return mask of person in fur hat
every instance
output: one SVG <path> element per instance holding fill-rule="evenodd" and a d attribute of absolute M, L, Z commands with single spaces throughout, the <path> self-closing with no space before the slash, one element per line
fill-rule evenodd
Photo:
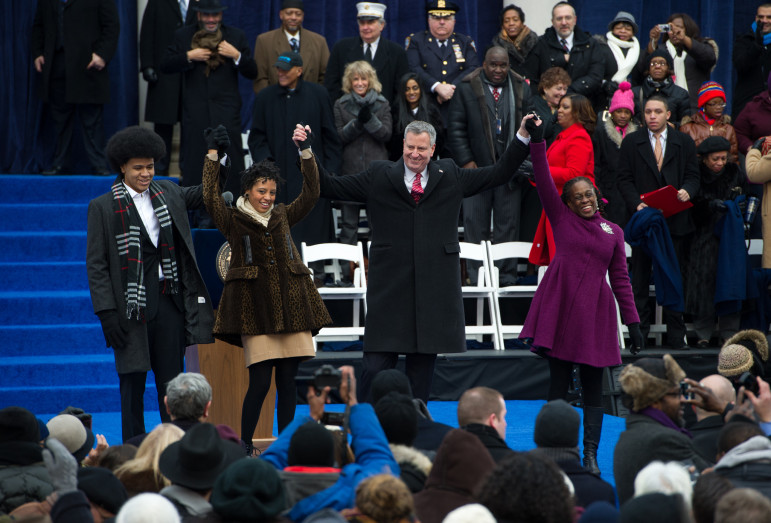
<path fill-rule="evenodd" d="M 735 130 L 731 124 L 731 117 L 725 114 L 726 96 L 723 87 L 718 83 L 711 80 L 702 84 L 698 94 L 698 102 L 699 110 L 691 115 L 683 118 L 681 124 L 680 131 L 690 135 L 697 147 L 706 139 L 713 136 L 721 136 L 730 142 L 729 161 L 734 163 L 738 162 L 738 143 Z"/>
<path fill-rule="evenodd" d="M 683 427 L 683 404 L 693 404 L 712 412 L 723 412 L 726 408 L 725 402 L 721 402 L 710 390 L 687 378 L 685 373 L 670 354 L 665 354 L 662 359 L 654 358 L 642 358 L 624 368 L 619 377 L 622 390 L 622 403 L 631 410 L 626 420 L 626 430 L 621 433 L 614 452 L 614 473 L 619 500 L 622 504 L 634 495 L 634 480 L 640 470 L 653 461 L 676 461 L 690 463 L 700 471 L 710 465 L 698 453 L 694 447 L 691 434 Z M 680 384 L 684 382 L 689 386 L 688 393 L 694 392 L 697 399 L 684 399 Z"/>
<path fill-rule="evenodd" d="M 622 141 L 626 135 L 639 129 L 639 125 L 632 120 L 634 113 L 634 102 L 630 83 L 623 80 L 612 97 L 608 111 L 602 113 L 592 137 L 594 151 L 595 169 L 595 179 L 599 189 L 608 202 L 605 207 L 605 211 L 609 219 L 623 228 L 629 218 L 625 205 L 617 187 L 616 177 L 620 146 Z"/>

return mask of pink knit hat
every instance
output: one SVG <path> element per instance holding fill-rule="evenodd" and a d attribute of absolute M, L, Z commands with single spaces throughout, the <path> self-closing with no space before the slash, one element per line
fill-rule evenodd
<path fill-rule="evenodd" d="M 619 84 L 619 87 L 613 95 L 610 103 L 609 112 L 612 112 L 618 109 L 624 108 L 630 110 L 634 115 L 634 103 L 633 94 L 631 90 L 631 83 L 624 81 Z"/>

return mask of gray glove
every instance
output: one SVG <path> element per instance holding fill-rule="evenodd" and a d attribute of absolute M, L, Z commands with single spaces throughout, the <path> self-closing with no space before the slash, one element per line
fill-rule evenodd
<path fill-rule="evenodd" d="M 53 438 L 46 439 L 46 448 L 42 450 L 43 459 L 50 478 L 55 491 L 61 494 L 72 491 L 77 491 L 77 477 L 78 463 L 61 442 Z"/>

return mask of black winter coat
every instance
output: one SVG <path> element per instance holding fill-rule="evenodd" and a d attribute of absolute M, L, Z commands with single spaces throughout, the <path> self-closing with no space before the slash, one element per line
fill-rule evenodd
<path fill-rule="evenodd" d="M 64 3 L 64 26 L 63 45 L 66 50 L 65 57 L 65 99 L 68 104 L 107 104 L 110 99 L 110 79 L 107 67 L 101 70 L 86 68 L 92 58 L 92 53 L 99 55 L 108 65 L 117 50 L 120 25 L 115 0 L 80 0 Z M 33 60 L 42 55 L 45 60 L 42 70 L 42 79 L 39 84 L 40 96 L 44 102 L 48 102 L 50 97 L 51 75 L 56 50 L 58 29 L 58 8 L 62 4 L 61 0 L 39 0 L 37 6 L 31 34 L 31 54 Z"/>
<path fill-rule="evenodd" d="M 638 124 L 644 125 L 644 104 L 652 95 L 659 94 L 667 98 L 668 102 L 668 108 L 671 114 L 669 121 L 678 128 L 683 118 L 691 114 L 690 107 L 690 100 L 688 91 L 676 85 L 670 79 L 666 79 L 664 83 L 660 86 L 655 86 L 650 77 L 646 77 L 641 85 L 633 87 L 632 90 L 635 107 L 634 114 Z"/>
<path fill-rule="evenodd" d="M 716 175 L 707 169 L 704 163 L 700 163 L 700 191 L 692 201 L 694 205 L 691 212 L 696 229 L 691 238 L 691 246 L 684 274 L 683 284 L 685 295 L 685 312 L 701 317 L 714 314 L 714 300 L 720 240 L 715 234 L 715 225 L 723 216 L 723 212 L 710 210 L 710 203 L 715 200 L 732 200 L 741 194 L 746 194 L 748 187 L 746 179 L 736 163 L 728 162 L 721 174 Z"/>
<path fill-rule="evenodd" d="M 464 165 L 473 160 L 479 167 L 492 165 L 496 162 L 495 146 L 493 134 L 495 128 L 494 117 L 486 102 L 486 92 L 489 88 L 482 78 L 483 68 L 478 68 L 466 76 L 458 86 L 450 104 L 450 115 L 447 136 L 447 144 L 449 152 L 458 165 Z M 509 88 L 513 89 L 514 107 L 510 108 L 507 122 L 503 132 L 514 139 L 525 110 L 530 106 L 531 95 L 527 84 L 523 78 L 510 70 L 506 87 L 500 96 L 509 97 Z"/>
<path fill-rule="evenodd" d="M 618 164 L 618 187 L 630 215 L 634 213 L 641 202 L 640 195 L 671 185 L 676 189 L 685 189 L 693 199 L 699 191 L 700 178 L 694 142 L 688 135 L 670 128 L 667 132 L 667 140 L 661 173 L 658 171 L 647 129 L 641 129 L 626 136 L 621 145 Z M 681 236 L 692 233 L 695 227 L 691 215 L 690 208 L 666 219 L 672 236 Z"/>
<path fill-rule="evenodd" d="M 184 139 L 182 143 L 183 172 L 182 185 L 190 186 L 202 184 L 203 160 L 207 148 L 203 134 L 206 128 L 214 128 L 221 124 L 227 128 L 231 144 L 227 152 L 232 161 L 231 174 L 225 187 L 236 195 L 239 191 L 239 174 L 244 168 L 242 149 L 241 99 L 238 84 L 239 74 L 248 79 L 256 78 L 257 68 L 243 31 L 237 28 L 221 25 L 222 39 L 233 45 L 241 54 L 238 66 L 231 58 L 224 58 L 224 63 L 206 75 L 207 62 L 187 61 L 187 53 L 191 48 L 193 36 L 198 30 L 198 26 L 186 26 L 175 32 L 173 42 L 168 48 L 160 68 L 164 73 L 182 73 L 183 95 L 182 126 Z"/>
<path fill-rule="evenodd" d="M 318 84 L 301 80 L 293 93 L 277 84 L 266 87 L 255 98 L 252 126 L 248 142 L 249 149 L 254 163 L 270 157 L 277 163 L 286 181 L 277 194 L 276 203 L 288 204 L 298 197 L 302 189 L 303 179 L 298 163 L 297 149 L 291 139 L 296 124 L 302 122 L 310 126 L 313 133 L 313 151 L 320 165 L 330 172 L 339 173 L 341 166 L 341 148 L 339 136 L 335 127 L 331 101 L 325 88 Z M 327 242 L 332 240 L 331 210 L 329 201 L 321 198 L 307 217 L 292 228 L 292 237 L 297 245 L 304 241 L 311 244 Z"/>
<path fill-rule="evenodd" d="M 7 514 L 18 507 L 28 502 L 43 501 L 54 490 L 48 473 L 43 461 L 41 448 L 36 442 L 10 441 L 0 444 L 0 514 Z"/>
<path fill-rule="evenodd" d="M 768 76 L 771 71 L 771 44 L 765 46 L 758 43 L 754 33 L 747 33 L 735 37 L 732 60 L 737 76 L 732 102 L 732 114 L 735 120 L 743 108 L 753 97 L 766 89 Z"/>
<path fill-rule="evenodd" d="M 168 46 L 172 44 L 175 32 L 184 26 L 196 23 L 196 10 L 189 9 L 183 22 L 178 0 L 149 0 L 143 15 L 139 39 L 139 49 L 140 71 L 151 67 L 158 74 L 158 82 L 148 83 L 145 116 L 146 121 L 163 124 L 173 124 L 180 120 L 181 115 L 182 85 L 181 75 L 177 73 L 171 74 L 162 73 L 160 67 Z M 200 151 L 199 155 L 206 151 Z"/>
<path fill-rule="evenodd" d="M 605 65 L 602 60 L 602 54 L 598 47 L 598 42 L 589 34 L 576 27 L 574 31 L 574 39 L 569 62 L 564 59 L 565 52 L 560 43 L 557 33 L 553 27 L 549 27 L 539 39 L 538 43 L 529 56 L 526 63 L 526 68 L 530 71 L 531 87 L 535 95 L 542 74 L 551 67 L 560 67 L 566 70 L 573 80 L 567 92 L 581 94 L 592 100 L 595 94 L 600 90 L 605 72 Z"/>
<path fill-rule="evenodd" d="M 622 141 L 622 135 L 616 130 L 615 125 L 609 113 L 603 113 L 598 120 L 592 139 L 594 152 L 595 176 L 595 181 L 603 196 L 608 202 L 605 208 L 605 213 L 609 220 L 623 228 L 630 217 L 618 188 L 618 169 L 619 153 Z M 638 126 L 634 121 L 630 121 L 627 127 L 627 135 L 638 130 Z"/>

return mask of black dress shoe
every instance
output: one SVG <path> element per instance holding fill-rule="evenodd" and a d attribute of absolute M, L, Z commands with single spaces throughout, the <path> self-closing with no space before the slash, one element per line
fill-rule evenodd
<path fill-rule="evenodd" d="M 62 174 L 63 168 L 62 166 L 53 166 L 48 169 L 42 171 L 41 174 L 44 175 L 57 175 Z"/>

